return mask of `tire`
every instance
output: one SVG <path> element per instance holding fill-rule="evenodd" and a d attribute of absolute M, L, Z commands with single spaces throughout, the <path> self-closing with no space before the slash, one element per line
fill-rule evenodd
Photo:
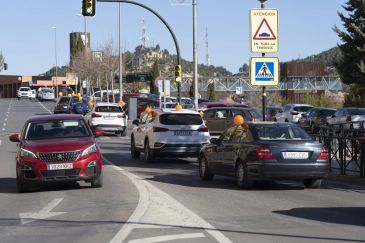
<path fill-rule="evenodd" d="M 201 180 L 205 181 L 209 181 L 213 179 L 214 178 L 214 174 L 210 173 L 208 166 L 207 160 L 206 160 L 205 156 L 201 156 L 199 159 L 199 175 Z"/>
<path fill-rule="evenodd" d="M 115 134 L 117 137 L 121 137 L 123 132 L 122 131 L 118 131 L 116 132 L 115 133 Z"/>
<path fill-rule="evenodd" d="M 16 178 L 17 186 L 17 191 L 20 193 L 30 192 L 31 190 L 31 186 L 30 184 L 26 184 L 26 182 L 22 179 L 17 176 Z"/>
<path fill-rule="evenodd" d="M 249 189 L 253 187 L 254 181 L 252 180 L 248 180 L 247 171 L 243 162 L 241 161 L 240 160 L 237 164 L 236 169 L 236 180 L 237 186 L 241 189 Z"/>
<path fill-rule="evenodd" d="M 277 119 L 275 118 L 272 120 L 275 122 L 277 122 Z"/>
<path fill-rule="evenodd" d="M 99 176 L 93 180 L 91 182 L 91 187 L 94 188 L 101 188 L 103 185 L 103 174 L 104 173 L 100 172 Z"/>
<path fill-rule="evenodd" d="M 305 179 L 304 182 L 304 186 L 307 188 L 312 188 L 316 189 L 319 188 L 322 182 L 322 179 Z"/>
<path fill-rule="evenodd" d="M 131 157 L 134 159 L 138 159 L 140 156 L 140 152 L 136 151 L 135 143 L 134 138 L 132 135 L 131 142 Z"/>
<path fill-rule="evenodd" d="M 152 153 L 149 145 L 149 141 L 147 140 L 145 141 L 144 150 L 144 160 L 149 163 L 153 162 L 154 158 L 154 157 Z"/>
<path fill-rule="evenodd" d="M 289 122 L 288 119 L 285 119 L 285 122 Z"/>
<path fill-rule="evenodd" d="M 121 136 L 124 137 L 126 136 L 126 129 L 125 129 L 121 132 Z"/>

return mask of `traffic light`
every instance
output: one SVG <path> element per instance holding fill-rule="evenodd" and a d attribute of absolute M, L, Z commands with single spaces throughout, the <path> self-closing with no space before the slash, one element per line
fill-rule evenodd
<path fill-rule="evenodd" d="M 181 82 L 182 80 L 182 70 L 181 65 L 175 65 L 174 68 L 174 73 L 175 81 L 177 82 Z"/>
<path fill-rule="evenodd" d="M 5 63 L 4 63 L 3 67 L 4 65 L 4 70 L 7 70 L 8 69 L 8 65 L 9 64 Z"/>
<path fill-rule="evenodd" d="M 85 16 L 94 16 L 95 14 L 95 0 L 82 0 L 82 15 Z"/>

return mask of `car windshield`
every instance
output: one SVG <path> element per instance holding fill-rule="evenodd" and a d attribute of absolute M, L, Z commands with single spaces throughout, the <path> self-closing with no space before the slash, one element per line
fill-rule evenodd
<path fill-rule="evenodd" d="M 254 118 L 262 118 L 262 114 L 255 109 L 251 109 L 253 110 L 249 110 L 250 115 Z"/>
<path fill-rule="evenodd" d="M 29 88 L 20 88 L 19 91 L 29 91 L 31 89 Z"/>
<path fill-rule="evenodd" d="M 294 111 L 301 112 L 305 112 L 313 108 L 314 107 L 308 106 L 297 106 L 293 108 Z"/>
<path fill-rule="evenodd" d="M 99 106 L 95 108 L 95 111 L 98 112 L 102 112 L 115 113 L 119 113 L 123 112 L 123 109 L 121 107 L 115 106 Z"/>
<path fill-rule="evenodd" d="M 349 109 L 348 112 L 350 115 L 365 115 L 365 109 Z"/>
<path fill-rule="evenodd" d="M 162 114 L 159 119 L 160 119 L 160 123 L 166 125 L 200 125 L 204 122 L 199 114 Z"/>
<path fill-rule="evenodd" d="M 69 98 L 67 97 L 61 97 L 59 103 L 60 104 L 68 104 L 69 100 Z"/>
<path fill-rule="evenodd" d="M 260 141 L 261 140 L 312 140 L 312 139 L 304 130 L 299 127 L 295 126 L 257 126 L 256 129 L 257 135 Z"/>
<path fill-rule="evenodd" d="M 69 138 L 86 137 L 90 136 L 89 132 L 83 120 L 49 120 L 51 121 L 30 122 L 27 127 L 25 135 L 25 140 L 37 140 L 48 139 L 65 138 Z"/>

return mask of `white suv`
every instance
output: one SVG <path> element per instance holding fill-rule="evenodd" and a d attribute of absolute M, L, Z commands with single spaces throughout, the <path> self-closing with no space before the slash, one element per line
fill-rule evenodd
<path fill-rule="evenodd" d="M 20 100 L 22 98 L 26 98 L 30 99 L 34 98 L 32 96 L 31 88 L 29 87 L 20 87 L 18 91 L 17 97 L 18 95 L 18 100 Z"/>
<path fill-rule="evenodd" d="M 284 106 L 283 105 L 283 110 L 278 112 L 275 116 L 274 120 L 280 122 L 288 122 L 297 123 L 299 122 L 299 118 L 303 116 L 301 115 L 314 107 L 313 106 L 306 104 L 288 104 Z"/>
<path fill-rule="evenodd" d="M 209 143 L 210 138 L 208 129 L 205 125 L 199 113 L 195 111 L 183 109 L 180 111 L 169 109 L 157 109 L 153 112 L 155 115 L 144 113 L 141 114 L 141 119 L 133 121 L 133 124 L 138 126 L 133 128 L 131 136 L 131 154 L 132 158 L 139 158 L 141 152 L 143 152 L 145 161 L 152 162 L 156 156 L 197 157 L 202 146 Z"/>
<path fill-rule="evenodd" d="M 119 136 L 125 136 L 126 129 L 127 123 L 126 115 L 124 111 L 120 105 L 116 103 L 108 103 L 100 102 L 93 108 L 91 112 L 90 112 L 85 115 L 85 119 L 90 126 L 97 129 L 102 130 L 106 132 L 112 132 Z"/>

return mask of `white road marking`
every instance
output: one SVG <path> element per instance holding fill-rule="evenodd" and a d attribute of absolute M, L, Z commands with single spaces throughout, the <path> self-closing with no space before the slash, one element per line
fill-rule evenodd
<path fill-rule="evenodd" d="M 6 125 L 6 123 L 3 123 L 4 128 Z"/>
<path fill-rule="evenodd" d="M 187 239 L 194 238 L 202 238 L 206 236 L 202 233 L 194 233 L 192 234 L 184 234 L 170 235 L 154 237 L 146 238 L 142 239 L 130 240 L 129 243 L 152 243 L 168 241 L 175 240 Z"/>
<path fill-rule="evenodd" d="M 3 119 L 6 121 L 7 121 L 7 118 Z"/>
<path fill-rule="evenodd" d="M 2 128 L 2 131 L 5 131 L 5 128 Z"/>
<path fill-rule="evenodd" d="M 54 112 L 52 112 L 39 101 L 38 102 L 48 113 L 52 114 Z"/>
<path fill-rule="evenodd" d="M 110 242 L 113 243 L 117 243 L 124 242 L 133 229 L 140 228 L 146 228 L 146 224 L 149 228 L 152 226 L 157 226 L 165 228 L 173 227 L 184 228 L 192 228 L 203 229 L 220 243 L 229 243 L 233 242 L 214 227 L 199 216 L 166 193 L 156 187 L 151 183 L 131 173 L 116 166 L 104 157 L 103 160 L 110 164 L 115 170 L 119 171 L 130 179 L 133 184 L 137 187 L 139 194 L 139 202 L 134 212 L 120 230 Z"/>
<path fill-rule="evenodd" d="M 49 212 L 53 209 L 64 199 L 62 198 L 57 198 L 53 200 L 38 212 L 33 212 L 19 213 L 19 215 L 21 219 L 21 224 L 26 224 L 35 221 L 35 220 L 44 219 L 56 216 L 61 214 L 65 214 L 67 212 Z"/>
<path fill-rule="evenodd" d="M 2 140 L 0 140 L 0 147 L 2 143 Z"/>

